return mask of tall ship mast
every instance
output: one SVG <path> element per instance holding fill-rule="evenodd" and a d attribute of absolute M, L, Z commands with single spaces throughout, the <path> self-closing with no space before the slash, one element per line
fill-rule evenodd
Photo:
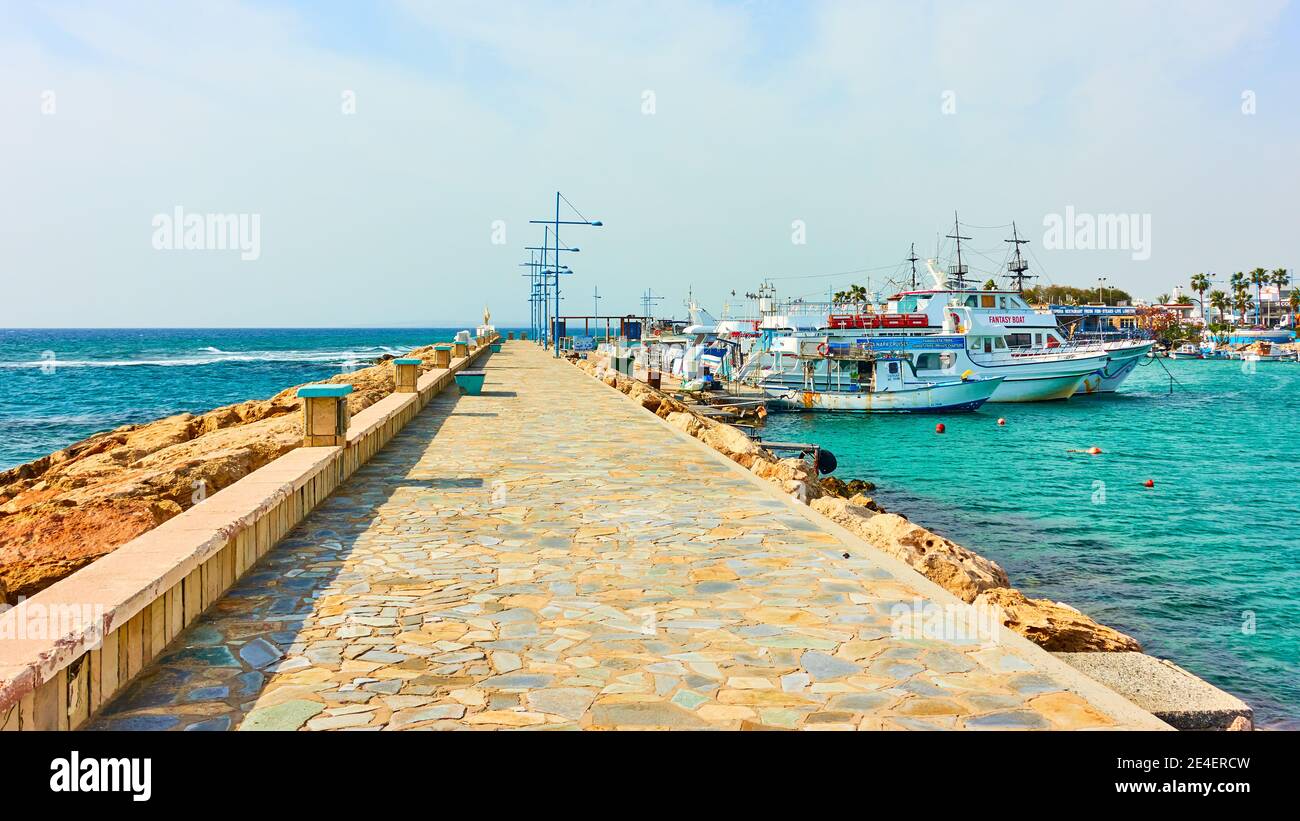
<path fill-rule="evenodd" d="M 956 290 L 963 290 L 967 289 L 966 276 L 969 268 L 962 261 L 961 240 L 971 238 L 961 235 L 956 211 L 954 214 L 954 234 L 946 237 L 956 240 L 956 264 L 949 266 L 948 271 L 952 278 L 952 287 Z"/>
<path fill-rule="evenodd" d="M 1012 281 L 1017 292 L 1023 293 L 1025 280 L 1037 277 L 1027 274 L 1028 264 L 1024 259 L 1020 250 L 1020 245 L 1027 244 L 1029 240 L 1019 238 L 1015 222 L 1013 220 L 1013 238 L 1003 242 L 1014 243 L 1014 257 L 1008 264 L 1009 277 Z"/>

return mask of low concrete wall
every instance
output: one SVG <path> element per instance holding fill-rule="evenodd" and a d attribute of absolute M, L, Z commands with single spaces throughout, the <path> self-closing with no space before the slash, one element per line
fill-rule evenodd
<path fill-rule="evenodd" d="M 68 730 L 84 724 L 330 493 L 377 453 L 443 389 L 454 383 L 454 374 L 482 358 L 490 350 L 486 345 L 452 361 L 449 369 L 431 369 L 419 376 L 416 393 L 392 394 L 351 417 L 345 446 L 297 448 L 1 615 L 0 619 L 0 730 Z"/>

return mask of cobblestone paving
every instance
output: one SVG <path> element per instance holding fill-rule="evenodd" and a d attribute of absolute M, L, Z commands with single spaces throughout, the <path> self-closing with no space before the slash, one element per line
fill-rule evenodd
<path fill-rule="evenodd" d="M 796 504 L 758 486 L 618 394 L 528 343 L 515 342 L 487 362 L 488 382 L 481 397 L 442 396 L 293 532 L 114 701 L 92 726 L 101 729 L 247 730 L 566 728 L 1036 729 L 1119 726 L 1114 718 L 1046 672 L 1036 655 L 991 642 L 895 638 L 893 608 L 920 600 L 907 578 L 892 576 L 862 548 L 844 544 L 800 513 Z"/>

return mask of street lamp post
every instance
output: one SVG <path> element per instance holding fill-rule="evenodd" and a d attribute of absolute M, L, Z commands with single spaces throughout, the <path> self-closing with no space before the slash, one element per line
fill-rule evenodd
<path fill-rule="evenodd" d="M 553 220 L 530 220 L 531 224 L 553 225 L 555 241 L 554 266 L 556 270 L 555 305 L 555 317 L 559 316 L 559 272 L 561 268 L 559 260 L 559 251 L 564 250 L 571 250 L 575 253 L 577 249 L 561 249 L 559 242 L 559 225 L 586 225 L 596 227 L 602 227 L 603 223 L 598 220 L 589 220 L 584 217 L 580 220 L 574 221 L 560 220 L 560 204 L 563 199 L 576 214 L 581 217 L 581 213 L 563 198 L 562 193 L 557 190 L 555 204 L 555 216 Z M 558 343 L 555 347 L 555 357 L 560 357 Z M 543 265 L 545 261 L 545 251 L 543 257 Z"/>
<path fill-rule="evenodd" d="M 530 332 L 535 343 L 540 341 L 539 331 L 542 327 L 539 316 L 544 300 L 543 284 L 539 270 L 542 264 L 537 261 L 535 252 L 530 250 L 530 261 L 526 263 L 520 263 L 519 267 L 529 267 L 529 273 L 524 275 L 530 278 L 530 290 L 529 294 L 530 310 Z"/>
<path fill-rule="evenodd" d="M 546 259 L 548 251 L 553 251 L 557 257 L 560 250 L 576 253 L 580 252 L 580 248 L 560 248 L 557 241 L 553 248 L 550 244 L 550 227 L 545 230 L 544 245 L 540 248 L 532 246 L 526 247 L 525 250 L 542 251 L 541 269 L 539 273 L 544 285 L 543 305 L 546 324 L 545 337 L 548 345 L 555 343 L 554 322 L 559 317 L 559 274 L 564 273 L 573 273 L 565 266 L 556 265 L 554 269 L 546 269 Z M 550 313 L 551 308 L 549 283 L 547 279 L 547 275 L 555 275 L 554 318 Z"/>

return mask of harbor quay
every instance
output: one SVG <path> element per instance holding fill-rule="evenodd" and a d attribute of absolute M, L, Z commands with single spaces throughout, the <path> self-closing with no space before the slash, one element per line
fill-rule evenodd
<path fill-rule="evenodd" d="M 899 615 L 920 607 L 963 608 L 969 606 L 811 509 L 532 342 L 505 341 L 498 352 L 480 344 L 481 390 L 440 389 L 380 447 L 250 560 L 246 550 L 191 582 L 185 567 L 139 568 L 133 577 L 162 579 L 133 597 L 137 603 L 162 590 L 127 618 L 128 602 L 103 602 L 127 623 L 110 623 L 100 647 L 79 647 L 70 636 L 8 644 L 0 657 L 0 723 L 8 729 L 57 728 L 181 730 L 476 729 L 1168 729 L 1159 719 L 1009 630 L 977 635 L 899 629 Z M 172 561 L 159 548 L 136 552 L 130 544 L 32 598 L 53 601 L 109 562 Z M 331 447 L 304 447 L 288 455 L 303 460 Z M 178 609 L 167 581 L 181 579 Z"/>

